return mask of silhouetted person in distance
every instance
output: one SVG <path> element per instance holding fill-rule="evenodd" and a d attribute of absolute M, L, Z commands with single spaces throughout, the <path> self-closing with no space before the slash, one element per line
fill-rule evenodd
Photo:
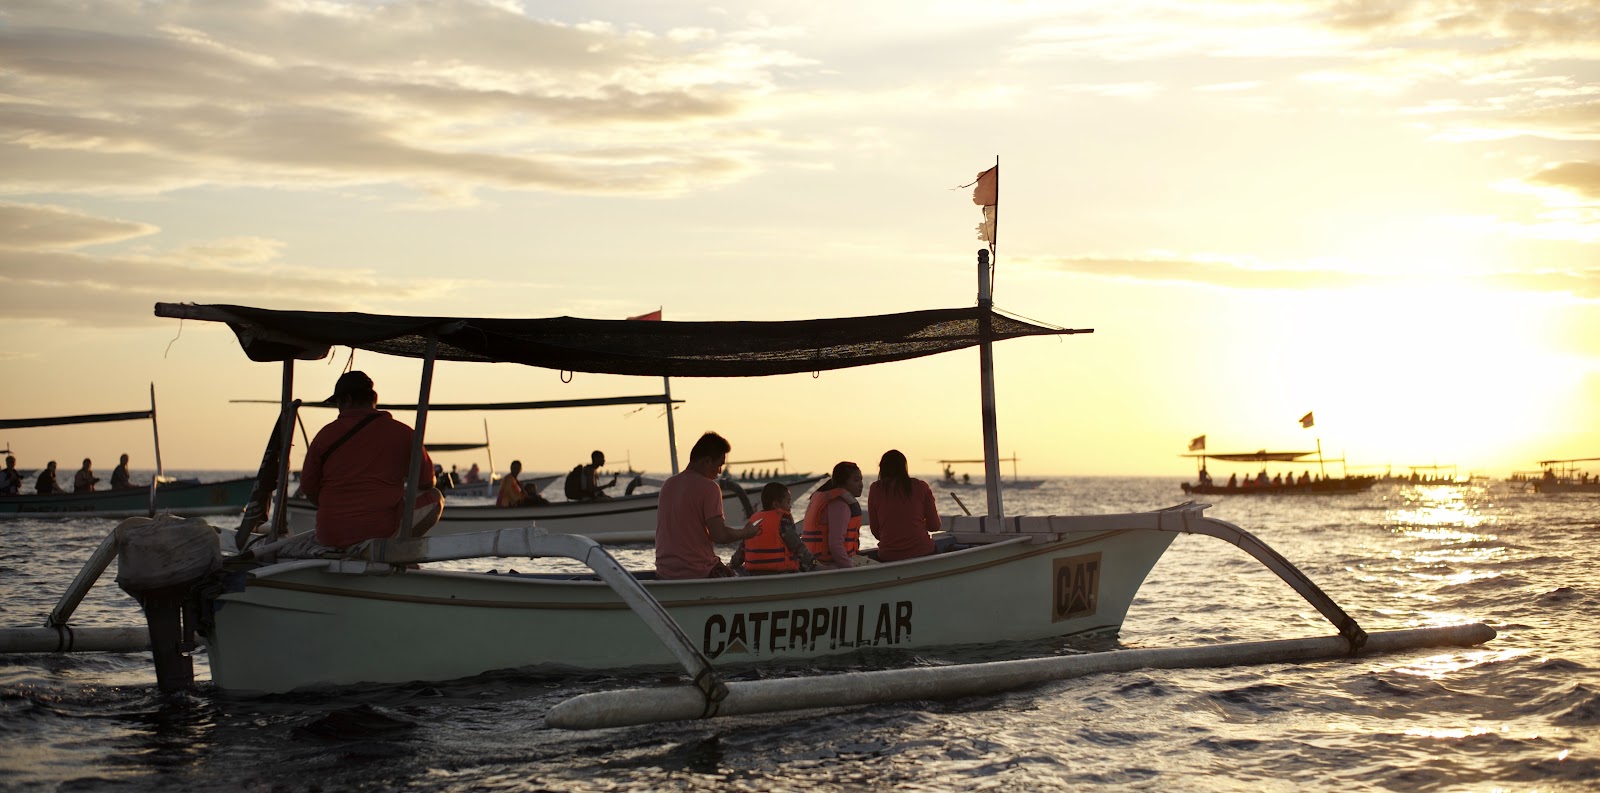
<path fill-rule="evenodd" d="M 602 485 L 597 482 L 598 471 L 607 461 L 602 451 L 596 450 L 591 453 L 591 463 L 576 467 L 569 475 L 565 490 L 567 499 L 577 501 L 588 501 L 609 498 L 604 489 L 616 484 L 617 479 L 615 475 L 609 483 Z M 747 469 L 745 476 L 749 474 Z"/>
<path fill-rule="evenodd" d="M 1236 489 L 1238 486 L 1237 473 L 1230 474 L 1226 487 L 1230 489 Z"/>
<path fill-rule="evenodd" d="M 133 487 L 128 468 L 129 456 L 123 453 L 120 457 L 119 465 L 115 468 L 111 476 L 111 487 L 113 490 L 122 489 L 129 489 Z"/>
<path fill-rule="evenodd" d="M 66 493 L 65 489 L 59 484 L 57 477 L 57 462 L 52 459 L 38 476 L 36 480 L 36 492 L 42 495 Z"/>
<path fill-rule="evenodd" d="M 548 504 L 548 500 L 536 492 L 527 492 L 521 485 L 518 478 L 523 466 L 519 460 L 514 460 L 507 475 L 501 478 L 495 506 L 502 507 L 537 506 Z"/>
<path fill-rule="evenodd" d="M 88 458 L 84 458 L 82 467 L 74 475 L 74 493 L 86 493 L 94 491 L 94 485 L 101 480 L 93 474 L 92 461 Z"/>
<path fill-rule="evenodd" d="M 0 471 L 0 495 L 19 495 L 22 483 L 22 474 L 16 467 L 16 457 L 7 455 L 5 468 Z"/>

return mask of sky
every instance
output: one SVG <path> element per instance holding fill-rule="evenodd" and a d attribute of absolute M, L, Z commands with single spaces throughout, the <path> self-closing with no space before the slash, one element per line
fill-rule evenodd
<path fill-rule="evenodd" d="M 1292 2 L 749 2 L 719 6 L 630 2 L 219 0 L 188 2 L 7 0 L 0 16 L 0 417 L 25 418 L 146 409 L 153 384 L 166 469 L 255 469 L 276 410 L 235 400 L 278 398 L 283 368 L 248 361 L 225 325 L 154 317 L 157 301 L 442 316 L 623 318 L 661 308 L 667 320 L 802 319 L 966 306 L 976 301 L 979 210 L 964 185 L 1000 162 L 995 305 L 1013 314 L 1094 334 L 1004 342 L 995 349 L 1000 448 L 1022 475 L 1192 475 L 1191 438 L 1215 452 L 1321 449 L 1364 472 L 1432 464 L 1499 476 L 1554 458 L 1600 457 L 1600 8 L 1590 0 L 1467 0 Z M 940 459 L 982 455 L 976 350 L 863 369 L 740 380 L 673 380 L 680 450 L 706 429 L 729 437 L 735 461 L 784 456 L 790 470 L 820 471 L 845 458 L 873 471 L 883 450 L 902 449 L 914 474 L 933 475 Z M 613 462 L 664 473 L 669 459 L 663 410 L 595 407 L 562 411 L 434 414 L 426 436 L 439 443 L 491 439 L 497 467 L 562 472 L 601 448 Z M 442 363 L 431 390 L 435 401 L 520 401 L 661 393 L 660 380 L 563 373 L 530 367 Z M 23 468 L 90 457 L 105 471 L 126 451 L 136 469 L 155 467 L 148 424 L 0 431 Z M 346 365 L 371 373 L 383 401 L 416 401 L 421 363 L 344 349 L 294 368 L 296 397 L 321 400 Z M 488 459 L 456 452 L 437 461 L 465 466 Z M 307 408 L 311 432 L 333 414 Z"/>

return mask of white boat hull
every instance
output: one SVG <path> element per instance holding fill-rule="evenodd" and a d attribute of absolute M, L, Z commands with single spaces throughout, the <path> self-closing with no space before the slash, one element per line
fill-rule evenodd
<path fill-rule="evenodd" d="M 326 561 L 301 561 L 268 566 L 250 573 L 244 590 L 219 597 L 214 633 L 207 640 L 214 683 L 233 693 L 269 693 L 346 684 L 449 680 L 510 668 L 613 670 L 674 665 L 674 657 L 612 589 L 597 580 L 417 570 L 375 576 L 338 572 Z M 717 667 L 805 659 L 883 649 L 904 651 L 1116 631 L 1144 578 L 1176 535 L 1151 530 L 1111 530 L 1056 539 L 1022 537 L 902 562 L 790 575 L 690 581 L 645 581 L 645 586 Z"/>
<path fill-rule="evenodd" d="M 503 508 L 490 505 L 465 505 L 452 503 L 448 494 L 441 520 L 428 534 L 433 537 L 534 526 L 553 534 L 572 534 L 588 537 L 602 543 L 654 543 L 659 493 L 652 492 L 588 502 L 556 502 L 547 505 Z M 288 530 L 292 535 L 315 530 L 316 508 L 304 499 L 290 500 L 288 511 Z M 736 493 L 724 497 L 724 511 L 730 523 L 741 522 L 745 513 L 743 502 Z M 760 486 L 744 488 L 753 508 L 760 509 Z"/>

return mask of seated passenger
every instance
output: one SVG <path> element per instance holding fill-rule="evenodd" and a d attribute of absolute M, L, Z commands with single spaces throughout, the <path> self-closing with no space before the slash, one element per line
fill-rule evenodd
<path fill-rule="evenodd" d="M 751 517 L 751 523 L 759 525 L 760 532 L 755 536 L 744 540 L 728 564 L 736 570 L 742 570 L 752 575 L 761 575 L 809 571 L 815 564 L 814 558 L 801 540 L 800 534 L 792 518 L 792 498 L 788 487 L 778 482 L 770 482 L 761 490 L 762 511 Z"/>
<path fill-rule="evenodd" d="M 65 489 L 60 485 L 57 479 L 57 462 L 52 460 L 48 462 L 47 467 L 39 475 L 36 480 L 36 492 L 41 495 L 66 493 Z"/>
<path fill-rule="evenodd" d="M 22 474 L 16 467 L 16 457 L 7 455 L 6 460 L 6 467 L 0 471 L 0 495 L 19 495 L 22 483 Z"/>
<path fill-rule="evenodd" d="M 129 462 L 129 456 L 123 453 L 120 457 L 119 465 L 115 468 L 111 477 L 111 488 L 115 490 L 118 489 L 130 489 L 135 487 L 131 482 L 128 466 Z"/>
<path fill-rule="evenodd" d="M 879 475 L 869 491 L 869 529 L 878 542 L 877 557 L 882 563 L 931 555 L 935 551 L 931 533 L 940 530 L 942 525 L 930 486 L 924 481 L 909 476 L 906 457 L 899 450 L 890 450 L 881 457 Z"/>
<path fill-rule="evenodd" d="M 444 497 L 436 488 L 432 461 L 424 447 L 414 469 L 415 430 L 376 407 L 378 399 L 372 379 L 361 371 L 348 371 L 338 378 L 332 395 L 325 401 L 338 407 L 338 417 L 320 430 L 308 445 L 300 480 L 302 492 L 317 507 L 315 533 L 316 542 L 330 548 L 347 547 L 366 540 L 395 536 L 404 523 L 411 536 L 421 536 L 438 523 L 444 504 Z M 415 487 L 415 501 L 404 504 L 408 485 Z"/>
<path fill-rule="evenodd" d="M 610 498 L 605 489 L 616 484 L 617 479 L 614 475 L 610 482 L 602 485 L 597 482 L 597 472 L 605 463 L 605 457 L 602 451 L 596 450 L 591 453 L 591 460 L 590 464 L 575 466 L 567 476 L 564 486 L 565 494 L 569 501 L 589 501 Z"/>
<path fill-rule="evenodd" d="M 101 481 L 92 471 L 92 461 L 88 458 L 84 458 L 82 467 L 74 475 L 74 493 L 81 493 L 93 492 L 95 484 Z"/>
<path fill-rule="evenodd" d="M 536 492 L 530 493 L 523 488 L 518 480 L 518 476 L 523 468 L 519 460 L 513 461 L 507 475 L 501 478 L 496 501 L 496 507 L 512 507 L 545 505 L 551 503 Z"/>
<path fill-rule="evenodd" d="M 863 489 L 863 477 L 859 467 L 854 462 L 842 461 L 834 465 L 831 477 L 811 497 L 804 519 L 802 539 L 817 560 L 819 569 L 844 569 L 871 562 L 870 558 L 856 556 L 859 549 L 859 532 L 862 522 L 862 512 L 858 499 Z"/>
<path fill-rule="evenodd" d="M 39 475 L 36 480 L 36 492 L 41 495 L 48 494 L 59 494 L 67 492 L 59 483 L 57 477 L 57 462 L 52 460 L 48 462 L 47 467 Z"/>
<path fill-rule="evenodd" d="M 759 535 L 761 528 L 752 522 L 738 528 L 728 526 L 725 521 L 721 486 L 718 482 L 731 446 L 726 439 L 714 432 L 706 432 L 692 447 L 688 467 L 664 482 L 659 491 L 655 543 L 656 578 L 665 580 L 733 577 L 735 573 L 718 556 L 714 543 L 739 542 Z"/>

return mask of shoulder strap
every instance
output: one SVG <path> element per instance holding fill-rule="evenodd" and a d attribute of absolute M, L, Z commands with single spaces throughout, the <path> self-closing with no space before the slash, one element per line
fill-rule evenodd
<path fill-rule="evenodd" d="M 342 436 L 332 443 L 321 455 L 321 462 L 325 465 L 326 461 L 335 451 L 367 425 L 383 415 L 375 412 L 365 417 Z"/>

